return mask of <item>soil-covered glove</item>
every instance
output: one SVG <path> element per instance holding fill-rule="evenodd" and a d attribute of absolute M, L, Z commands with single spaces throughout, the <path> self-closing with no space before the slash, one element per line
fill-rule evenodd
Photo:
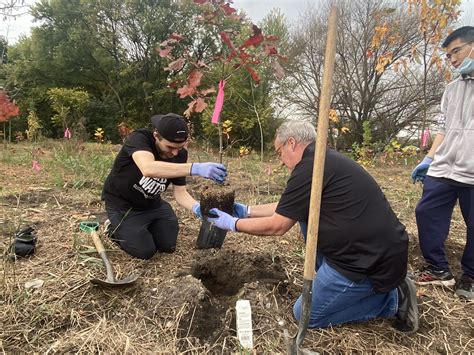
<path fill-rule="evenodd" d="M 226 179 L 227 173 L 226 167 L 222 164 L 214 163 L 193 163 L 191 169 L 191 175 L 198 175 L 202 177 L 207 178 L 219 183 L 223 183 Z"/>
<path fill-rule="evenodd" d="M 425 178 L 428 171 L 429 167 L 433 160 L 433 158 L 426 156 L 422 161 L 421 163 L 416 166 L 412 172 L 411 177 L 414 183 L 418 182 L 418 181 L 422 182 Z"/>
<path fill-rule="evenodd" d="M 196 216 L 197 217 L 201 219 L 202 219 L 201 207 L 199 202 L 197 202 L 192 206 L 192 210 L 193 212 Z"/>
<path fill-rule="evenodd" d="M 216 208 L 214 208 L 210 210 L 210 214 L 211 213 L 218 216 L 214 218 L 207 218 L 207 220 L 211 222 L 216 226 L 221 229 L 225 230 L 236 231 L 236 223 L 238 219 L 238 218 L 232 216 Z"/>
<path fill-rule="evenodd" d="M 235 202 L 233 206 L 233 213 L 235 217 L 240 218 L 247 218 L 250 214 L 250 206 L 236 202 Z"/>

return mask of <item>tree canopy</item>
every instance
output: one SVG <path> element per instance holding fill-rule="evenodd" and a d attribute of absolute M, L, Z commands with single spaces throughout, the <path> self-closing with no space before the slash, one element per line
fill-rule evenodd
<path fill-rule="evenodd" d="M 0 38 L 2 57 L 0 73 L 4 88 L 20 107 L 21 119 L 13 121 L 16 131 L 28 130 L 28 117 L 35 117 L 45 136 L 62 137 L 64 127 L 83 127 L 83 139 L 92 138 L 99 127 L 107 140 L 120 141 L 123 132 L 148 125 L 150 116 L 156 113 L 189 113 L 196 137 L 217 145 L 216 127 L 210 124 L 219 81 L 226 79 L 226 94 L 221 121 L 227 121 L 227 143 L 260 148 L 273 137 L 275 128 L 281 120 L 290 118 L 314 120 L 317 114 L 326 34 L 328 8 L 334 1 L 319 2 L 292 26 L 278 10 L 272 11 L 260 24 L 252 24 L 245 13 L 236 11 L 230 1 L 114 0 L 40 0 L 31 9 L 31 13 L 38 23 L 30 36 L 11 46 Z M 440 58 L 439 41 L 447 34 L 457 15 L 458 1 L 447 2 L 404 0 L 392 1 L 338 0 L 340 14 L 332 107 L 332 140 L 338 137 L 346 147 L 363 140 L 364 123 L 368 122 L 374 140 L 388 142 L 406 127 L 424 125 L 439 102 L 443 85 L 438 84 L 446 78 L 446 66 Z M 60 114 L 55 104 L 59 94 L 84 95 L 80 110 L 64 111 Z"/>

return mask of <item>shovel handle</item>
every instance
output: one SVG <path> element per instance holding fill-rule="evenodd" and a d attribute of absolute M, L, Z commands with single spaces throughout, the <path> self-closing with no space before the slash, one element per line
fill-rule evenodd
<path fill-rule="evenodd" d="M 101 257 L 106 268 L 107 276 L 106 281 L 111 283 L 115 282 L 115 279 L 113 269 L 109 260 L 106 254 L 105 249 L 102 243 L 98 233 L 95 230 L 91 232 L 91 236 L 95 246 L 100 256 Z"/>
<path fill-rule="evenodd" d="M 331 100 L 332 80 L 335 62 L 337 19 L 337 6 L 332 6 L 329 19 L 327 40 L 325 54 L 324 68 L 319 109 L 316 145 L 314 163 L 313 167 L 309 214 L 304 272 L 304 279 L 313 281 L 315 273 L 316 255 L 318 236 L 319 222 L 321 203 L 324 168 L 327 145 L 327 135 L 329 123 L 329 112 Z"/>

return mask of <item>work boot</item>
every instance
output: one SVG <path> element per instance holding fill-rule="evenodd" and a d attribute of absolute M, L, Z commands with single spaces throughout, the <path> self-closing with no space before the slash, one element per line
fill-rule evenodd
<path fill-rule="evenodd" d="M 474 279 L 466 275 L 463 275 L 459 280 L 457 286 L 456 284 L 456 289 L 455 293 L 458 297 L 468 301 L 473 301 L 474 299 Z"/>
<path fill-rule="evenodd" d="M 448 270 L 440 270 L 436 269 L 431 266 L 427 266 L 421 270 L 417 277 L 416 282 L 419 285 L 424 285 L 431 284 L 445 286 L 447 287 L 454 286 L 456 282 L 452 273 Z"/>
<path fill-rule="evenodd" d="M 396 319 L 393 325 L 393 327 L 402 332 L 412 333 L 417 331 L 419 326 L 418 304 L 417 303 L 416 288 L 414 282 L 410 278 L 406 277 L 402 282 L 397 289 L 398 293 L 398 311 L 396 315 Z"/>

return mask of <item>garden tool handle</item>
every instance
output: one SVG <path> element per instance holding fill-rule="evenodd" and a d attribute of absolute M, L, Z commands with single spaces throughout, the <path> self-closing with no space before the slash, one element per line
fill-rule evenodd
<path fill-rule="evenodd" d="M 329 19 L 325 57 L 323 77 L 319 108 L 317 132 L 314 162 L 312 174 L 312 179 L 307 236 L 305 261 L 304 268 L 304 279 L 313 281 L 315 273 L 316 256 L 318 237 L 319 222 L 321 206 L 325 159 L 327 147 L 327 135 L 329 124 L 329 113 L 331 100 L 332 80 L 335 62 L 337 23 L 338 10 L 336 6 L 332 6 Z"/>
<path fill-rule="evenodd" d="M 300 317 L 298 333 L 296 337 L 295 342 L 289 349 L 290 354 L 299 353 L 298 349 L 303 342 L 309 322 L 312 302 L 312 288 L 315 272 L 319 224 L 321 205 L 325 160 L 327 145 L 327 135 L 329 124 L 329 112 L 331 100 L 332 80 L 335 62 L 337 26 L 337 7 L 333 5 L 329 16 L 328 31 L 326 46 L 323 77 L 319 107 L 318 121 L 316 143 L 312 178 L 309 213 L 304 270 L 301 313 Z"/>
<path fill-rule="evenodd" d="M 102 243 L 98 233 L 95 230 L 91 232 L 91 236 L 95 246 L 99 254 L 103 261 L 106 268 L 107 278 L 106 276 L 106 281 L 111 283 L 115 282 L 115 279 L 113 269 L 110 262 L 107 257 L 105 249 Z"/>

